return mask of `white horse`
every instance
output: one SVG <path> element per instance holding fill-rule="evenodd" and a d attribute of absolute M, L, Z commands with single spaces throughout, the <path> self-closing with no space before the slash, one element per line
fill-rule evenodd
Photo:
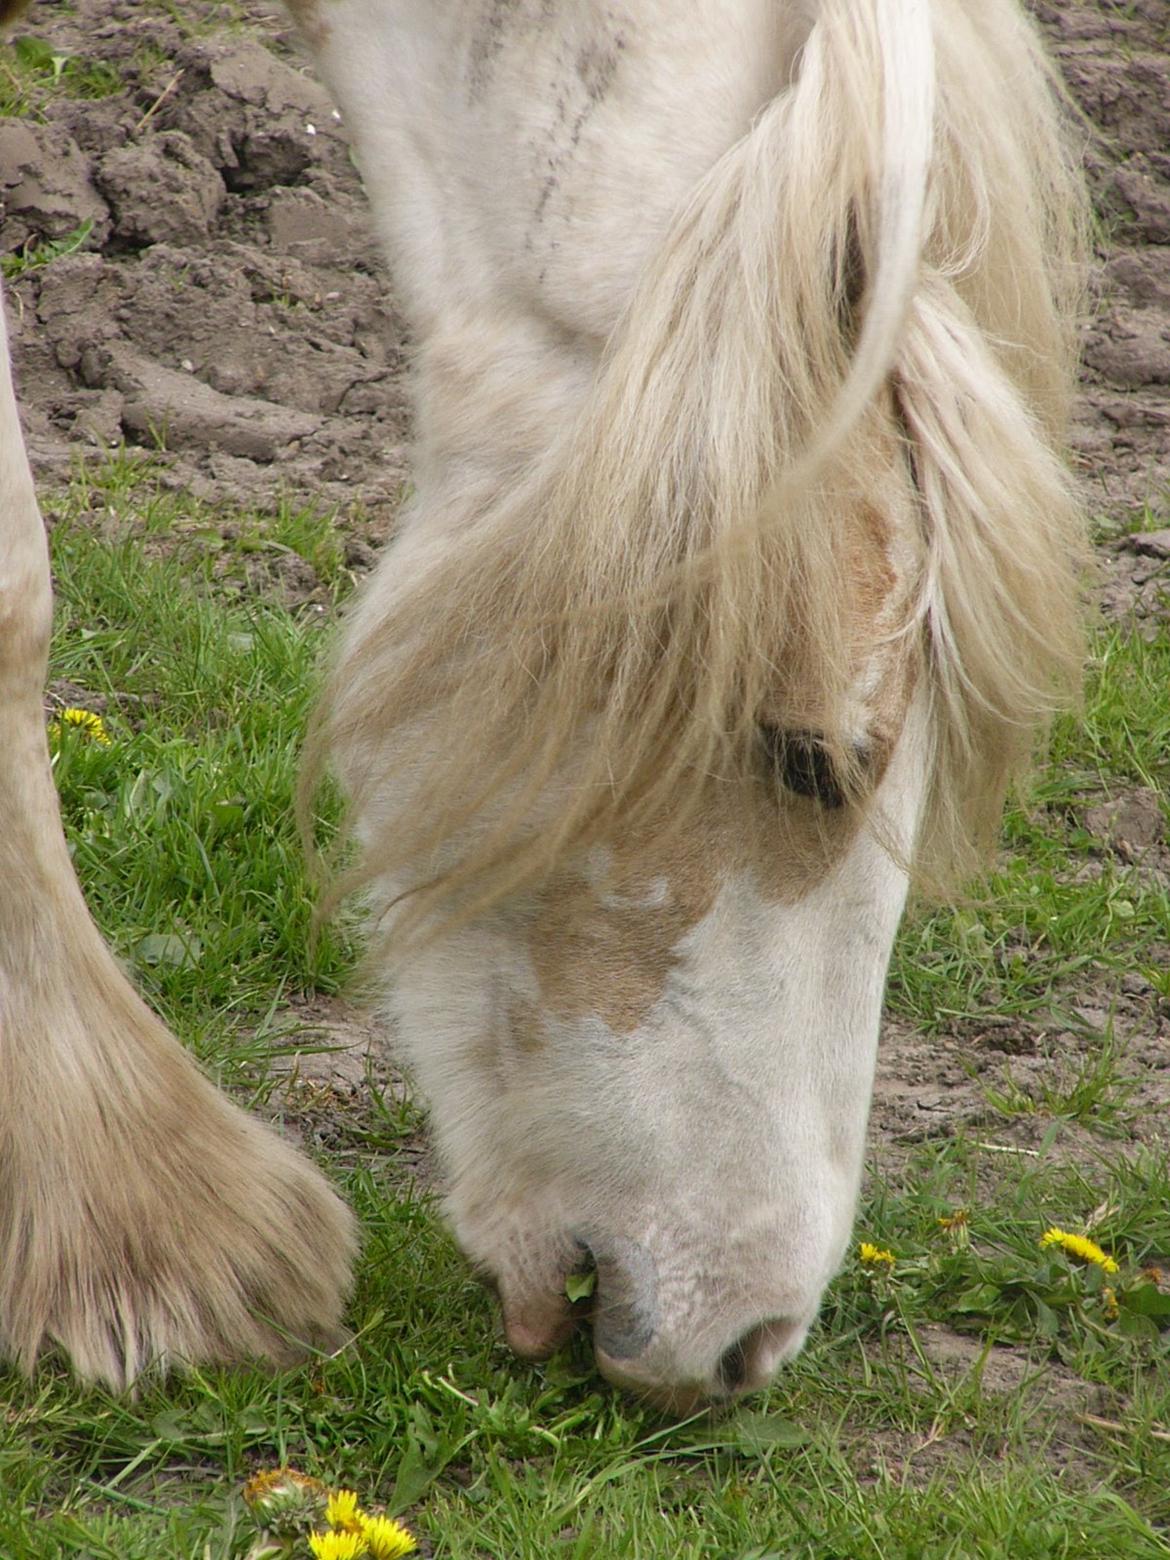
<path fill-rule="evenodd" d="M 350 128 L 414 340 L 415 486 L 396 539 L 350 615 L 310 751 L 310 779 L 331 762 L 348 796 L 359 864 L 341 880 L 372 903 L 371 953 L 407 1059 L 430 1105 L 457 1238 L 500 1291 L 508 1340 L 524 1356 L 551 1352 L 574 1325 L 564 1279 L 583 1260 L 597 1265 L 593 1339 L 603 1373 L 678 1410 L 761 1386 L 800 1347 L 850 1237 L 887 964 L 910 881 L 951 882 L 993 834 L 1008 782 L 1077 678 L 1081 527 L 1058 451 L 1070 388 L 1084 213 L 1058 92 L 1019 0 L 296 0 L 294 10 Z M 60 831 L 40 712 L 50 607 L 44 542 L 6 375 L 0 434 L 0 676 L 6 720 L 0 763 L 0 1348 L 29 1368 L 44 1345 L 60 1344 L 81 1374 L 122 1385 L 152 1362 L 286 1355 L 336 1330 L 353 1241 L 350 1219 L 314 1169 L 216 1093 L 132 992 L 88 920 Z"/>

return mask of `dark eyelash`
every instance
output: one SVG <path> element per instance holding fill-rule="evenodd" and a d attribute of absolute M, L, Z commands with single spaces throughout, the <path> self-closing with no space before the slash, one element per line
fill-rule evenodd
<path fill-rule="evenodd" d="M 841 808 L 845 802 L 845 793 L 832 761 L 823 744 L 814 733 L 802 731 L 788 731 L 762 724 L 758 729 L 770 772 L 783 787 L 795 794 L 807 797 L 830 809 Z"/>

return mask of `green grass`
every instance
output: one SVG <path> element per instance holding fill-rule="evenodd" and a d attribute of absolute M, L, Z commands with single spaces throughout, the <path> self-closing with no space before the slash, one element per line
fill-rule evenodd
<path fill-rule="evenodd" d="M 26 246 L 17 251 L 0 257 L 0 275 L 9 280 L 15 280 L 28 272 L 48 265 L 60 257 L 75 253 L 83 247 L 92 232 L 93 222 L 87 219 L 69 234 L 58 240 L 46 241 L 38 245 Z"/>
<path fill-rule="evenodd" d="M 0 46 L 0 117 L 43 119 L 46 106 L 55 96 L 99 100 L 120 92 L 124 85 L 118 70 L 110 63 L 94 56 L 80 57 L 58 52 L 48 41 L 33 34 L 25 34 Z"/>
<path fill-rule="evenodd" d="M 265 527 L 254 517 L 233 517 L 229 540 L 207 514 L 152 491 L 127 519 L 136 466 L 116 460 L 105 470 L 103 491 L 79 481 L 54 518 L 54 564 L 57 604 L 53 673 L 106 706 L 107 747 L 67 729 L 55 742 L 55 767 L 75 860 L 103 931 L 166 1016 L 195 1039 L 239 1010 L 248 1016 L 288 988 L 335 990 L 345 952 L 331 930 L 311 938 L 312 902 L 293 816 L 296 759 L 321 640 L 321 610 L 310 608 L 298 615 L 272 606 L 248 587 L 247 562 L 264 549 L 275 559 L 294 550 L 315 566 L 330 593 L 340 586 L 339 555 L 329 520 L 287 511 Z M 95 517 L 104 534 L 95 546 Z"/>
<path fill-rule="evenodd" d="M 1001 1084 L 985 1084 L 984 1097 L 1000 1114 L 1007 1117 L 1023 1115 L 1062 1118 L 1093 1127 L 1099 1134 L 1124 1133 L 1136 1114 L 1131 1102 L 1138 1089 L 1137 1079 L 1127 1071 L 1125 1054 L 1109 1026 L 1084 1055 L 1074 1056 L 1055 1080 L 1044 1080 L 1038 1087 L 1026 1088 L 1017 1082 L 1009 1063 Z"/>
<path fill-rule="evenodd" d="M 248 1370 L 200 1372 L 125 1400 L 78 1388 L 50 1361 L 31 1383 L 0 1372 L 0 1557 L 26 1560 L 243 1560 L 255 1536 L 239 1491 L 254 1470 L 286 1462 L 403 1516 L 433 1556 L 760 1560 L 1170 1557 L 1170 1296 L 1145 1271 L 1170 1258 L 1170 1173 L 1165 1162 L 1098 1134 L 1094 1153 L 1066 1163 L 1063 1122 L 1125 1129 L 1122 1053 L 1106 1045 L 1044 1094 L 990 1101 L 1005 1119 L 1025 1109 L 1049 1123 L 1037 1150 L 1003 1155 L 963 1136 L 921 1144 L 866 1194 L 857 1233 L 896 1253 L 891 1273 L 846 1264 L 805 1353 L 770 1392 L 729 1416 L 670 1425 L 600 1384 L 582 1340 L 544 1367 L 521 1366 L 503 1349 L 493 1303 L 468 1274 L 432 1207 L 402 1169 L 419 1123 L 411 1107 L 377 1099 L 334 1111 L 332 1168 L 364 1222 L 364 1250 L 350 1316 L 356 1340 L 338 1355 L 277 1376 Z M 267 1053 L 280 1043 L 291 994 L 338 989 L 351 956 L 344 935 L 327 934 L 309 951 L 310 898 L 291 817 L 296 752 L 327 613 L 273 606 L 254 570 L 293 551 L 314 565 L 327 603 L 348 588 L 340 548 L 327 520 L 306 512 L 223 518 L 158 491 L 147 468 L 118 457 L 50 504 L 59 607 L 53 666 L 65 702 L 102 706 L 109 747 L 70 731 L 58 737 L 56 766 L 75 859 L 102 928 L 166 1016 L 228 1086 L 263 1097 Z M 900 939 L 893 998 L 924 1029 L 964 1012 L 1037 1011 L 1128 965 L 1167 936 L 1165 888 L 1127 868 L 1083 875 L 1089 845 L 1075 819 L 1085 797 L 1110 784 L 1165 780 L 1170 649 L 1113 631 L 1102 638 L 1084 722 L 1061 727 L 1054 763 L 1010 823 L 1003 861 L 981 906 L 914 919 Z M 1048 1225 L 1091 1234 L 1120 1264 L 1115 1276 L 1039 1246 Z"/>
<path fill-rule="evenodd" d="M 1170 630 L 1149 641 L 1120 627 L 1109 627 L 1099 632 L 1080 719 L 1062 719 L 1054 734 L 1051 755 L 1024 806 L 1016 806 L 1006 819 L 1003 856 L 985 885 L 973 887 L 967 906 L 911 917 L 900 938 L 891 974 L 891 1007 L 926 1028 L 943 1027 L 960 1017 L 1037 1013 L 1105 972 L 1143 970 L 1159 983 L 1164 978 L 1170 930 L 1170 886 L 1165 880 L 1113 860 L 1095 861 L 1095 843 L 1080 824 L 1085 809 L 1111 791 L 1142 785 L 1170 796 Z M 1092 875 L 1079 869 L 1094 861 Z"/>

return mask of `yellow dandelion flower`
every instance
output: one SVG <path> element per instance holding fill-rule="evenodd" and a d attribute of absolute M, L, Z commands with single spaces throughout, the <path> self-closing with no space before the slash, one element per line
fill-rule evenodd
<path fill-rule="evenodd" d="M 895 1264 L 895 1256 L 891 1251 L 881 1248 L 867 1241 L 862 1241 L 859 1246 L 858 1255 L 860 1261 L 863 1266 L 873 1268 L 884 1267 L 891 1270 Z"/>
<path fill-rule="evenodd" d="M 77 707 L 66 707 L 60 711 L 53 721 L 53 727 L 59 732 L 67 727 L 75 729 L 100 745 L 109 746 L 112 742 L 101 716 L 91 711 Z"/>
<path fill-rule="evenodd" d="M 965 1228 L 969 1222 L 969 1211 L 964 1208 L 959 1208 L 949 1215 L 939 1217 L 938 1224 L 943 1231 L 952 1232 Z"/>
<path fill-rule="evenodd" d="M 1114 1289 L 1109 1286 L 1103 1286 L 1101 1294 L 1103 1309 L 1106 1320 L 1111 1321 L 1118 1320 L 1120 1313 L 1120 1306 Z"/>
<path fill-rule="evenodd" d="M 359 1508 L 357 1493 L 351 1490 L 341 1489 L 330 1493 L 326 1506 L 325 1517 L 331 1528 L 348 1533 L 361 1533 L 365 1515 Z"/>
<path fill-rule="evenodd" d="M 365 1518 L 362 1532 L 372 1560 L 395 1560 L 417 1551 L 417 1543 L 407 1529 L 393 1519 L 383 1516 Z"/>
<path fill-rule="evenodd" d="M 358 1560 L 369 1553 L 363 1536 L 359 1533 L 337 1532 L 328 1532 L 310 1534 L 308 1540 L 310 1549 L 316 1560 Z"/>
<path fill-rule="evenodd" d="M 1098 1266 L 1106 1273 L 1115 1273 L 1119 1271 L 1119 1264 L 1093 1241 L 1085 1237 L 1069 1233 L 1057 1227 L 1051 1227 L 1041 1237 L 1040 1244 L 1042 1248 L 1058 1246 L 1068 1255 L 1085 1263 Z"/>

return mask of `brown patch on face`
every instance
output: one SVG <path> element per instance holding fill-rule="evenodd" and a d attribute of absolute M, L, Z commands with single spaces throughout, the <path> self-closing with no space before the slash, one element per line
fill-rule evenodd
<path fill-rule="evenodd" d="M 596 1016 L 616 1035 L 629 1035 L 643 1023 L 662 996 L 670 973 L 679 964 L 678 944 L 711 909 L 722 884 L 733 875 L 750 874 L 764 897 L 777 904 L 795 902 L 846 852 L 860 825 L 860 815 L 852 808 L 826 814 L 813 803 L 795 799 L 790 809 L 777 799 L 775 786 L 762 777 L 735 784 L 733 796 L 724 788 L 687 827 L 685 839 L 673 840 L 651 858 L 639 851 L 636 877 L 614 869 L 608 882 L 595 888 L 580 878 L 566 879 L 540 896 L 527 931 L 528 949 L 538 984 L 540 1007 L 566 1022 Z M 512 1042 L 522 1051 L 543 1044 L 543 1023 L 531 1003 L 513 1014 Z M 651 902 L 652 889 L 665 880 L 662 903 Z"/>
<path fill-rule="evenodd" d="M 677 944 L 711 907 L 717 890 L 716 861 L 688 847 L 648 861 L 640 854 L 636 871 L 623 870 L 618 856 L 605 883 L 593 888 L 580 878 L 568 879 L 540 895 L 528 934 L 528 945 L 543 1007 L 566 1021 L 596 1015 L 615 1033 L 627 1034 L 637 1028 L 660 998 L 668 976 L 678 961 Z M 650 903 L 662 878 L 667 885 L 663 903 Z"/>
<path fill-rule="evenodd" d="M 891 527 L 886 517 L 872 504 L 860 504 L 857 515 L 857 524 L 850 534 L 849 576 L 852 589 L 851 596 L 854 614 L 861 632 L 871 631 L 895 588 L 897 579 L 890 557 Z"/>
<path fill-rule="evenodd" d="M 778 793 L 777 780 L 762 758 L 758 772 L 711 784 L 705 805 L 679 835 L 650 848 L 615 843 L 609 877 L 598 885 L 568 876 L 540 895 L 525 931 L 543 1010 L 569 1021 L 596 1015 L 615 1035 L 630 1035 L 661 999 L 683 938 L 711 909 L 721 886 L 731 877 L 750 876 L 764 900 L 776 905 L 796 903 L 844 859 L 865 822 L 865 806 L 824 807 L 810 798 Z M 895 634 L 901 610 L 897 596 L 898 575 L 891 556 L 891 525 L 877 508 L 862 504 L 849 542 L 850 612 L 858 651 L 854 673 L 871 687 L 859 704 L 859 742 L 864 752 L 861 785 L 867 795 L 877 791 L 896 747 L 919 672 L 915 636 Z M 761 713 L 781 730 L 831 731 L 827 713 L 781 686 L 773 709 Z M 544 1032 L 539 1014 L 529 1005 L 514 1034 L 521 1049 L 530 1043 L 521 1036 Z M 653 889 L 666 885 L 659 903 Z M 785 659 L 799 667 L 798 655 Z"/>
<path fill-rule="evenodd" d="M 680 962 L 679 943 L 711 909 L 721 886 L 733 876 L 751 876 L 765 900 L 775 904 L 795 903 L 844 856 L 862 824 L 862 813 L 850 807 L 828 812 L 810 801 L 793 797 L 787 806 L 764 772 L 724 786 L 714 787 L 708 803 L 681 836 L 664 843 L 656 852 L 637 851 L 637 869 L 614 865 L 607 880 L 596 887 L 579 877 L 567 878 L 540 896 L 527 929 L 528 950 L 538 983 L 540 1008 L 567 1022 L 596 1015 L 615 1035 L 628 1035 L 640 1026 L 661 998 L 669 976 Z M 513 1043 L 522 1051 L 543 1043 L 544 1025 L 532 1003 L 514 1014 Z"/>

